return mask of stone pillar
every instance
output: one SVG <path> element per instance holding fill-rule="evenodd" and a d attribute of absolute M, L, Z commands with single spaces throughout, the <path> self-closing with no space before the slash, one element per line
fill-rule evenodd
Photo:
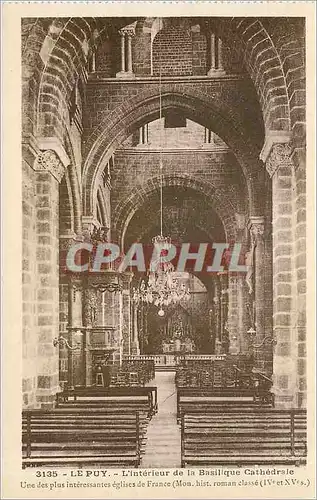
<path fill-rule="evenodd" d="M 222 45 L 222 41 L 219 37 L 218 40 L 218 68 L 216 68 L 220 71 L 222 71 L 224 70 L 223 66 L 223 62 Z"/>
<path fill-rule="evenodd" d="M 228 306 L 227 304 L 228 312 L 227 311 L 228 319 L 229 351 L 231 354 L 235 354 L 239 353 L 239 318 L 243 311 L 239 308 L 238 297 L 238 277 L 234 275 L 229 276 L 228 291 Z"/>
<path fill-rule="evenodd" d="M 301 290 L 298 286 L 298 281 L 305 273 L 305 260 L 298 257 L 297 253 L 305 256 L 305 234 L 302 227 L 297 231 L 298 218 L 297 214 L 298 202 L 296 195 L 296 174 L 291 155 L 291 148 L 287 141 L 287 137 L 278 134 L 266 142 L 261 154 L 261 158 L 266 164 L 266 168 L 272 179 L 272 203 L 273 219 L 272 223 L 273 235 L 273 330 L 277 343 L 274 353 L 273 376 L 275 399 L 277 407 L 295 407 L 300 406 L 305 398 L 299 397 L 299 393 L 305 393 L 305 381 L 306 377 L 305 362 L 305 304 L 303 308 Z M 296 239 L 299 234 L 300 236 L 298 245 Z"/>
<path fill-rule="evenodd" d="M 33 168 L 35 158 L 28 148 L 23 155 L 24 159 L 22 173 L 22 220 L 23 236 L 22 247 L 23 251 L 22 258 L 22 301 L 23 305 L 22 324 L 22 364 L 23 376 L 22 381 L 23 403 L 24 407 L 32 408 L 36 406 L 37 376 L 37 369 L 36 364 L 38 340 L 36 311 L 37 293 L 37 278 L 36 274 L 37 270 L 37 261 L 36 254 L 37 250 L 36 219 L 36 187 L 35 179 L 37 175 Z M 31 157 L 28 158 L 29 152 Z"/>
<path fill-rule="evenodd" d="M 214 281 L 214 308 L 215 328 L 216 332 L 215 333 L 215 354 L 222 354 L 222 349 L 221 326 L 221 289 L 219 280 L 218 275 Z"/>
<path fill-rule="evenodd" d="M 138 308 L 136 303 L 132 302 L 132 325 L 133 331 L 132 338 L 131 353 L 134 354 L 139 354 L 140 352 L 139 344 L 138 325 Z"/>
<path fill-rule="evenodd" d="M 132 36 L 134 36 L 131 31 L 129 32 L 127 32 L 127 69 L 128 73 L 133 73 L 132 60 Z"/>
<path fill-rule="evenodd" d="M 58 237 L 59 217 L 59 184 L 65 172 L 65 165 L 53 149 L 39 152 L 34 168 L 36 172 L 36 227 L 37 241 L 36 268 L 37 284 L 36 288 L 37 300 L 37 309 L 36 313 L 38 337 L 36 366 L 37 370 L 37 385 L 36 398 L 37 406 L 52 406 L 56 392 L 60 391 L 59 382 L 59 350 L 53 344 L 53 339 L 59 337 L 59 247 Z"/>
<path fill-rule="evenodd" d="M 59 257 L 60 265 L 59 288 L 59 335 L 69 340 L 69 331 L 68 329 L 69 321 L 72 311 L 69 302 L 69 288 L 68 277 L 64 271 L 66 267 L 61 261 L 66 259 L 66 255 L 71 241 L 67 238 L 62 238 L 60 235 L 60 245 L 59 249 L 60 253 Z M 67 347 L 62 342 L 59 347 L 59 383 L 63 391 L 68 386 L 69 364 Z"/>
<path fill-rule="evenodd" d="M 249 340 L 247 337 L 247 332 L 250 327 L 250 321 L 249 314 L 247 306 L 249 299 L 248 295 L 247 286 L 245 282 L 245 274 L 237 276 L 237 308 L 239 313 L 238 322 L 238 327 L 237 331 L 238 338 L 239 352 L 242 354 L 250 354 L 249 345 Z"/>
<path fill-rule="evenodd" d="M 266 332 L 265 309 L 265 303 L 266 299 L 265 294 L 265 274 L 266 270 L 265 263 L 265 222 L 264 217 L 250 217 L 249 222 L 249 228 L 251 237 L 254 247 L 254 263 L 255 285 L 255 326 L 256 334 L 252 341 L 258 347 L 254 347 L 254 367 L 259 371 L 269 376 L 271 375 L 272 357 L 272 344 L 269 339 L 272 339 L 272 332 Z"/>
<path fill-rule="evenodd" d="M 96 326 L 97 314 L 98 299 L 96 290 L 91 288 L 88 283 L 85 283 L 83 287 L 84 288 L 83 293 L 83 336 L 82 349 L 75 352 L 76 358 L 77 358 L 75 362 L 76 370 L 74 377 L 78 381 L 78 385 L 88 386 L 92 384 L 93 381 L 92 376 L 92 357 L 90 349 L 90 337 L 93 326 Z"/>
<path fill-rule="evenodd" d="M 221 293 L 220 297 L 221 319 L 221 331 L 220 335 L 221 339 L 222 351 L 223 353 L 227 353 L 229 349 L 229 342 L 228 319 L 228 276 L 226 272 L 218 273 L 220 284 Z"/>
<path fill-rule="evenodd" d="M 209 76 L 213 76 L 215 77 L 224 75 L 225 73 L 223 65 L 222 44 L 222 40 L 215 35 L 214 33 L 210 33 L 210 68 L 207 74 Z"/>
<path fill-rule="evenodd" d="M 121 73 L 125 73 L 125 33 L 120 31 L 121 47 Z"/>
<path fill-rule="evenodd" d="M 136 22 L 124 27 L 119 32 L 121 40 L 121 68 L 120 72 L 116 74 L 116 78 L 129 79 L 136 77 L 133 72 L 132 44 L 132 39 L 135 35 Z"/>
<path fill-rule="evenodd" d="M 129 272 L 125 272 L 120 275 L 122 287 L 122 317 L 121 322 L 122 328 L 123 354 L 131 354 L 132 346 L 132 334 L 133 330 L 131 318 L 131 282 L 133 277 L 133 273 Z"/>
<path fill-rule="evenodd" d="M 216 37 L 214 33 L 211 33 L 210 36 L 210 69 L 211 71 L 216 69 Z"/>

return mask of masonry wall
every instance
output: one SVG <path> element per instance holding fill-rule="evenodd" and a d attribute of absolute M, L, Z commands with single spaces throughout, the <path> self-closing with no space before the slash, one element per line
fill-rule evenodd
<path fill-rule="evenodd" d="M 192 75 L 193 73 L 192 41 L 190 31 L 176 26 L 169 26 L 168 28 L 164 29 L 157 34 L 153 43 L 153 75 L 159 75 L 160 71 L 162 76 L 169 76 Z"/>
<path fill-rule="evenodd" d="M 22 384 L 23 400 L 24 406 L 34 407 L 36 403 L 37 377 L 37 346 L 36 303 L 37 299 L 36 294 L 36 214 L 35 199 L 36 195 L 35 172 L 24 160 L 22 172 L 22 211 L 23 237 L 22 286 L 23 315 L 22 336 L 23 376 Z"/>
<path fill-rule="evenodd" d="M 51 405 L 54 395 L 59 387 L 58 366 L 58 350 L 53 345 L 53 338 L 58 337 L 59 327 L 59 297 L 58 284 L 59 280 L 58 243 L 58 223 L 59 185 L 55 178 L 48 172 L 36 172 L 25 162 L 23 168 L 23 281 L 22 294 L 23 292 L 23 405 L 29 407 L 36 407 L 40 405 Z"/>
<path fill-rule="evenodd" d="M 244 188 L 241 179 L 241 174 L 232 153 L 228 151 L 210 151 L 206 152 L 194 151 L 163 152 L 163 156 L 164 173 L 169 174 L 192 176 L 195 178 L 217 186 L 217 189 L 230 189 L 230 203 L 236 207 L 237 213 L 245 213 L 246 207 L 246 198 L 244 195 Z M 133 150 L 117 150 L 115 154 L 115 167 L 112 174 L 111 207 L 111 212 L 115 213 L 117 207 L 123 203 L 132 190 L 145 183 L 154 176 L 158 176 L 159 160 L 159 153 L 145 150 L 140 151 L 131 149 Z"/>
<path fill-rule="evenodd" d="M 302 194 L 305 189 L 305 174 L 301 168 L 294 168 L 294 164 L 290 160 L 289 163 L 279 167 L 273 177 L 273 314 L 274 334 L 277 341 L 274 357 L 274 378 L 277 403 L 281 406 L 305 406 L 306 402 L 306 277 L 306 242 L 305 238 L 306 222 L 305 196 Z"/>

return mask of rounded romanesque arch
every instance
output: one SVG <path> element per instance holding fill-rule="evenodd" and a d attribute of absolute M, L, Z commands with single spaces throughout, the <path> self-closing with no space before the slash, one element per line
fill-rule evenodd
<path fill-rule="evenodd" d="M 188 118 L 214 130 L 216 134 L 222 137 L 235 154 L 242 169 L 247 187 L 250 203 L 250 211 L 254 213 L 260 213 L 262 209 L 259 205 L 259 198 L 258 194 L 263 187 L 264 172 L 261 162 L 254 153 L 254 144 L 250 144 L 246 128 L 237 117 L 237 123 L 229 120 L 233 113 L 226 104 L 215 96 L 211 102 L 210 95 L 193 91 L 186 94 L 175 91 L 162 94 L 162 105 L 163 111 L 170 108 L 176 108 L 184 113 Z M 97 189 L 102 171 L 113 152 L 132 132 L 143 124 L 158 118 L 159 110 L 159 96 L 156 89 L 152 89 L 143 95 L 130 99 L 110 113 L 88 140 L 92 145 L 87 157 L 83 172 L 83 195 L 84 213 L 90 215 L 94 213 Z M 171 90 L 178 85 L 169 85 Z"/>
<path fill-rule="evenodd" d="M 266 137 L 272 131 L 293 131 L 295 143 L 301 142 L 305 134 L 305 47 L 304 36 L 305 28 L 303 18 L 241 18 L 235 17 L 230 19 L 226 18 L 219 18 L 208 21 L 209 26 L 234 50 L 243 55 L 244 64 L 257 92 L 265 125 Z"/>
<path fill-rule="evenodd" d="M 235 208 L 222 189 L 216 189 L 211 183 L 205 183 L 189 177 L 176 175 L 163 175 L 163 187 L 180 187 L 198 192 L 208 201 L 219 217 L 222 223 L 227 241 L 234 241 L 236 236 L 236 231 Z M 160 177 L 154 177 L 146 183 L 131 192 L 124 205 L 118 206 L 114 211 L 112 222 L 113 226 L 113 236 L 124 248 L 124 238 L 127 227 L 134 214 L 143 204 L 147 197 L 160 188 Z"/>

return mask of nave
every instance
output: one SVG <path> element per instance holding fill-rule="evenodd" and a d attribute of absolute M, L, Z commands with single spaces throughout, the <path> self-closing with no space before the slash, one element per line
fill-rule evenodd
<path fill-rule="evenodd" d="M 22 337 L 23 465 L 152 467 L 254 463 L 299 463 L 305 461 L 305 424 L 308 354 L 306 334 L 306 147 L 305 110 L 305 19 L 296 17 L 126 17 L 26 18 L 22 20 L 23 167 L 22 172 Z"/>

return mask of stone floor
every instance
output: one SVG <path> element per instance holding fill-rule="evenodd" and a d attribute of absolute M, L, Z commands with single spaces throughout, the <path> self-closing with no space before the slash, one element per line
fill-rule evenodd
<path fill-rule="evenodd" d="M 140 468 L 160 467 L 167 468 L 180 467 L 181 461 L 181 441 L 180 430 L 176 420 L 176 397 L 175 372 L 157 372 L 154 381 L 151 381 L 151 385 L 158 387 L 158 412 L 152 419 L 148 427 L 147 434 L 147 441 L 144 455 L 141 462 Z"/>

